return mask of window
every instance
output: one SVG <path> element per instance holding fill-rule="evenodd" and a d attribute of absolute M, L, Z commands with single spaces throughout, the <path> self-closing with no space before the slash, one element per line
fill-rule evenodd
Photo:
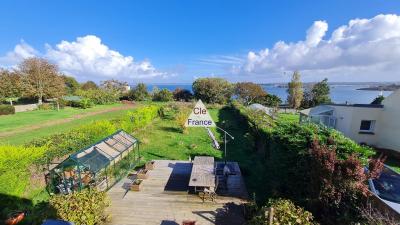
<path fill-rule="evenodd" d="M 375 121 L 373 120 L 362 120 L 361 123 L 360 127 L 360 131 L 369 132 L 373 132 L 375 124 Z"/>

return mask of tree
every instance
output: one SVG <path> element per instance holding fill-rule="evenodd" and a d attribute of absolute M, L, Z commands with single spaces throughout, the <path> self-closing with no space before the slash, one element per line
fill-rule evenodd
<path fill-rule="evenodd" d="M 221 78 L 200 78 L 196 80 L 195 80 L 192 86 L 193 92 L 194 90 L 194 95 L 196 99 L 200 99 L 205 102 L 208 103 L 218 103 L 222 104 L 227 102 L 231 97 L 233 93 L 233 85 L 226 80 Z"/>
<path fill-rule="evenodd" d="M 74 77 L 72 77 L 64 75 L 63 77 L 66 88 L 66 93 L 69 95 L 73 95 L 80 87 L 80 85 Z"/>
<path fill-rule="evenodd" d="M 303 97 L 303 85 L 300 79 L 301 77 L 300 73 L 297 71 L 296 70 L 293 74 L 291 82 L 288 83 L 288 91 L 287 89 L 288 95 L 288 99 L 287 99 L 290 106 L 291 107 L 295 109 L 297 109 L 300 107 Z"/>
<path fill-rule="evenodd" d="M 260 99 L 268 94 L 266 92 L 262 87 L 263 86 L 250 82 L 240 82 L 235 85 L 235 93 L 238 97 L 245 105 L 249 105 L 257 99 Z"/>
<path fill-rule="evenodd" d="M 190 91 L 186 89 L 176 88 L 173 93 L 173 96 L 176 101 L 183 101 L 187 102 L 191 100 L 192 100 L 193 96 L 193 95 Z"/>
<path fill-rule="evenodd" d="M 372 104 L 378 105 L 382 104 L 382 103 L 385 98 L 384 96 L 380 95 L 376 97 L 371 103 Z"/>
<path fill-rule="evenodd" d="M 86 90 L 95 90 L 99 88 L 95 82 L 91 81 L 88 81 L 86 82 L 81 85 L 81 89 Z"/>
<path fill-rule="evenodd" d="M 328 79 L 326 78 L 321 81 L 317 83 L 313 86 L 311 90 L 312 98 L 312 105 L 314 106 L 322 104 L 327 104 L 331 103 L 330 94 L 330 88 L 328 84 Z"/>
<path fill-rule="evenodd" d="M 5 100 L 9 101 L 11 105 L 13 101 L 22 96 L 22 92 L 21 77 L 17 72 L 13 71 L 4 70 L 0 70 L 0 100 Z"/>
<path fill-rule="evenodd" d="M 148 99 L 150 95 L 147 90 L 147 86 L 143 83 L 140 83 L 128 93 L 128 98 L 131 100 L 139 101 L 143 101 Z"/>
<path fill-rule="evenodd" d="M 59 74 L 58 71 L 57 66 L 53 64 L 42 58 L 37 58 L 29 58 L 20 63 L 18 67 L 20 73 L 21 73 L 23 81 L 25 93 L 27 96 L 34 97 L 38 99 L 38 104 L 42 104 L 43 98 L 57 98 L 62 96 L 66 91 L 64 80 Z"/>
<path fill-rule="evenodd" d="M 164 89 L 153 92 L 153 95 L 152 100 L 154 101 L 158 101 L 165 102 L 172 101 L 173 99 L 173 94 L 169 90 L 164 88 Z"/>
<path fill-rule="evenodd" d="M 278 107 L 282 102 L 282 101 L 278 96 L 271 94 L 266 94 L 266 95 L 261 98 L 260 97 L 259 103 L 269 107 Z"/>

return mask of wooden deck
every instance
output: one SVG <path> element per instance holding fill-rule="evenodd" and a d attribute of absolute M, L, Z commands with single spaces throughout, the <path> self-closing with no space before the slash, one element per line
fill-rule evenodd
<path fill-rule="evenodd" d="M 188 186 L 192 165 L 189 161 L 156 160 L 155 165 L 155 169 L 150 171 L 149 178 L 143 181 L 143 187 L 142 191 L 138 192 L 127 191 L 131 182 L 130 177 L 121 181 L 107 192 L 111 200 L 111 205 L 108 210 L 111 215 L 111 220 L 109 224 L 122 225 L 175 225 L 182 224 L 182 221 L 188 219 L 197 221 L 196 225 L 218 224 L 225 225 L 244 224 L 243 209 L 240 204 L 246 201 L 248 196 L 237 163 L 230 163 L 230 167 L 235 168 L 237 174 L 229 177 L 227 183 L 228 189 L 222 196 L 218 196 L 215 202 L 207 201 L 203 203 L 201 199 L 196 195 L 188 194 L 190 191 Z"/>

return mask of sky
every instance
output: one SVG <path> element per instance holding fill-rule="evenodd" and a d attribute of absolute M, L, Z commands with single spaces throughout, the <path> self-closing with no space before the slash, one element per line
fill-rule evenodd
<path fill-rule="evenodd" d="M 304 81 L 319 81 L 326 77 L 331 81 L 359 82 L 368 81 L 400 81 L 400 0 L 361 0 L 291 1 L 287 0 L 265 1 L 214 0 L 190 1 L 161 0 L 133 1 L 53 1 L 26 1 L 12 0 L 0 2 L 0 67 L 11 69 L 15 69 L 22 60 L 31 57 L 43 57 L 56 64 L 63 73 L 74 77 L 79 81 L 117 79 L 126 81 L 132 84 L 140 82 L 151 83 L 190 83 L 199 77 L 223 77 L 233 82 L 242 81 L 250 81 L 260 83 L 287 82 L 294 70 L 299 70 Z"/>

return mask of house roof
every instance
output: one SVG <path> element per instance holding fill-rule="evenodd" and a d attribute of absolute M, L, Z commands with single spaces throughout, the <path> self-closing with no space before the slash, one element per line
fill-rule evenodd
<path fill-rule="evenodd" d="M 300 111 L 301 114 L 308 115 L 318 115 L 324 113 L 329 112 L 334 110 L 335 109 L 327 105 L 320 105 L 312 108 L 311 108 Z"/>
<path fill-rule="evenodd" d="M 325 106 L 338 106 L 353 107 L 370 108 L 384 108 L 384 105 L 378 104 L 328 104 Z"/>

